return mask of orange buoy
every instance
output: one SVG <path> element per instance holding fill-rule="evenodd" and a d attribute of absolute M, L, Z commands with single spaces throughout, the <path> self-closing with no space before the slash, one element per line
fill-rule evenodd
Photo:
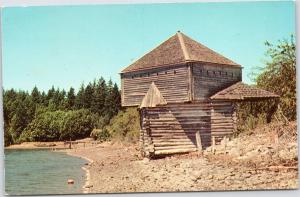
<path fill-rule="evenodd" d="M 72 179 L 68 179 L 67 182 L 69 184 L 74 184 L 74 180 Z"/>

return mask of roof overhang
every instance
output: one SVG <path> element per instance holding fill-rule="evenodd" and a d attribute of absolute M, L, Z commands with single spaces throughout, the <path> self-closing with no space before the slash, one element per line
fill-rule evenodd
<path fill-rule="evenodd" d="M 241 82 L 238 82 L 218 92 L 212 96 L 211 95 L 210 99 L 215 100 L 222 100 L 241 101 L 256 101 L 270 99 L 280 98 L 280 96 L 276 94 L 259 88 L 245 84 Z"/>

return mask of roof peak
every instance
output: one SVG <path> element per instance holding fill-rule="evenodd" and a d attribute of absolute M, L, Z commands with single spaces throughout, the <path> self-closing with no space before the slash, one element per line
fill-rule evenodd
<path fill-rule="evenodd" d="M 190 58 L 189 57 L 189 54 L 186 48 L 184 40 L 181 32 L 179 30 L 176 34 L 179 40 L 179 41 L 181 48 L 182 51 L 185 59 L 187 62 Z"/>

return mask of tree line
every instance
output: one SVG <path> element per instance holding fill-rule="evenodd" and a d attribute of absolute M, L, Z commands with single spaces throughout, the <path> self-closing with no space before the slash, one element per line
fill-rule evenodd
<path fill-rule="evenodd" d="M 117 114 L 121 107 L 121 98 L 118 86 L 110 80 L 107 82 L 102 78 L 92 81 L 86 85 L 82 84 L 77 93 L 72 86 L 68 91 L 53 87 L 46 92 L 40 91 L 35 86 L 31 92 L 20 90 L 11 89 L 3 91 L 4 130 L 5 145 L 8 145 L 25 141 L 45 141 L 77 139 L 89 136 L 93 128 L 99 128 L 101 129 L 109 123 L 113 116 Z"/>

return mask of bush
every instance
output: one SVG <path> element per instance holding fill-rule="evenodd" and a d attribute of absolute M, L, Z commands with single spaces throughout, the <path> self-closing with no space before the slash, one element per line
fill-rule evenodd
<path fill-rule="evenodd" d="M 277 105 L 277 104 L 271 101 L 258 101 L 254 102 L 249 102 L 239 103 L 237 109 L 238 122 L 237 123 L 237 131 L 235 132 L 235 136 L 243 132 L 249 131 L 254 129 L 258 127 L 257 126 L 269 123 L 274 119 L 274 114 L 276 113 Z"/>
<path fill-rule="evenodd" d="M 109 132 L 113 139 L 118 140 L 120 140 L 130 142 L 137 142 L 139 137 L 140 128 L 140 124 L 139 123 L 140 119 L 139 114 L 136 108 L 128 108 L 124 111 L 119 111 L 119 113 L 111 119 L 110 124 L 103 129 L 105 129 Z"/>
<path fill-rule="evenodd" d="M 90 136 L 91 137 L 95 140 L 98 140 L 102 142 L 105 141 L 109 140 L 111 137 L 111 136 L 107 129 L 93 129 Z"/>
<path fill-rule="evenodd" d="M 106 125 L 108 125 L 110 121 L 108 116 L 103 116 L 95 115 L 95 128 L 99 129 L 103 129 Z"/>

